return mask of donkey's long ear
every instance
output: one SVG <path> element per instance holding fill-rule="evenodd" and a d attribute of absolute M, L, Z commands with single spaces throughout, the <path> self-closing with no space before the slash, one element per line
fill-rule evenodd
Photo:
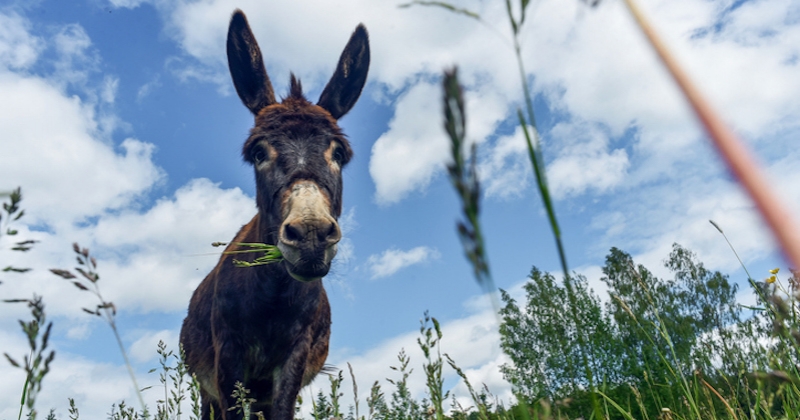
<path fill-rule="evenodd" d="M 227 53 L 229 68 L 237 93 L 244 104 L 253 114 L 257 114 L 261 109 L 276 102 L 274 92 L 266 70 L 260 50 L 243 12 L 237 9 L 232 16 L 229 27 L 227 39 Z"/>
<path fill-rule="evenodd" d="M 352 35 L 341 56 L 334 74 L 321 94 L 318 105 L 330 112 L 334 118 L 339 119 L 351 109 L 359 97 L 366 81 L 370 60 L 370 54 L 368 34 L 363 24 L 359 24 Z"/>

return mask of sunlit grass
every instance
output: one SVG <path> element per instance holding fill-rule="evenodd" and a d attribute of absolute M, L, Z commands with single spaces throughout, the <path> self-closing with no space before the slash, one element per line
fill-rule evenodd
<path fill-rule="evenodd" d="M 234 245 L 240 248 L 245 248 L 231 251 L 226 251 L 222 253 L 226 255 L 231 255 L 255 253 L 263 253 L 263 255 L 256 258 L 252 261 L 246 261 L 237 259 L 233 259 L 233 264 L 238 267 L 251 267 L 276 263 L 284 260 L 281 252 L 277 246 L 263 243 L 234 243 Z M 215 247 L 228 245 L 226 242 L 215 242 L 211 245 Z"/>

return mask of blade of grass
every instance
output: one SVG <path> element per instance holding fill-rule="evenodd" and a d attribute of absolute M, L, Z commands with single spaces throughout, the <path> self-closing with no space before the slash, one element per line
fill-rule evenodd
<path fill-rule="evenodd" d="M 728 167 L 736 177 L 754 202 L 780 244 L 786 258 L 796 267 L 800 267 L 800 229 L 795 219 L 773 191 L 752 155 L 743 143 L 723 121 L 683 69 L 662 40 L 635 0 L 625 0 L 626 5 L 640 28 L 683 93 Z"/>
<path fill-rule="evenodd" d="M 719 394 L 719 392 L 706 381 L 704 379 L 700 378 L 701 383 L 711 391 L 722 403 L 731 416 L 733 420 L 738 420 L 738 417 L 732 408 L 723 396 Z"/>
<path fill-rule="evenodd" d="M 415 5 L 424 6 L 431 6 L 443 8 L 451 12 L 469 17 L 480 21 L 480 16 L 476 13 L 469 10 L 465 8 L 461 8 L 453 5 L 446 2 L 438 1 L 427 1 L 415 0 L 408 3 L 398 5 L 398 8 L 408 8 Z"/>
<path fill-rule="evenodd" d="M 249 253 L 264 253 L 264 255 L 252 261 L 248 261 L 233 259 L 234 265 L 238 267 L 251 267 L 270 264 L 279 262 L 283 260 L 282 254 L 280 250 L 277 246 L 263 243 L 233 243 L 240 247 L 250 248 L 250 249 L 227 251 L 222 253 L 226 255 L 231 255 Z M 211 246 L 222 246 L 227 245 L 227 243 L 221 242 L 214 242 Z"/>
<path fill-rule="evenodd" d="M 521 15 L 519 23 L 514 17 L 510 0 L 506 0 L 507 13 L 513 33 L 514 50 L 520 76 L 527 114 L 527 119 L 520 108 L 517 112 L 518 118 L 525 137 L 530 160 L 532 165 L 541 199 L 546 211 L 559 255 L 569 302 L 571 316 L 578 332 L 577 336 L 580 347 L 586 349 L 585 331 L 577 314 L 576 301 L 560 230 L 547 181 L 544 160 L 541 153 L 539 137 L 532 100 L 522 57 L 518 34 L 524 19 L 527 2 L 522 1 Z M 582 352 L 583 363 L 590 390 L 590 396 L 595 418 L 599 420 L 602 418 L 602 412 L 595 391 L 594 379 L 586 353 Z M 531 133 L 527 130 L 530 126 Z"/>
<path fill-rule="evenodd" d="M 628 420 L 635 420 L 628 411 L 627 411 L 615 401 L 607 395 L 601 391 L 596 391 L 596 393 L 602 397 L 606 402 L 618 410 L 622 416 Z"/>
<path fill-rule="evenodd" d="M 18 415 L 18 420 L 21 420 L 23 409 L 25 405 L 27 397 L 27 392 L 30 381 L 30 377 L 26 377 L 25 383 L 24 384 L 23 391 L 20 403 L 20 409 Z"/>

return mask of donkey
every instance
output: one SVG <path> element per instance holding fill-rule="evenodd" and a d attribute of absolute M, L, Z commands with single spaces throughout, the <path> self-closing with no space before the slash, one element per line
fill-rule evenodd
<path fill-rule="evenodd" d="M 235 413 L 234 384 L 239 380 L 250 392 L 247 398 L 254 398 L 253 411 L 262 411 L 268 420 L 292 420 L 298 392 L 322 370 L 328 351 L 331 319 L 329 303 L 321 280 L 328 272 L 341 235 L 337 220 L 342 210 L 342 170 L 354 153 L 337 123 L 355 104 L 366 81 L 370 58 L 368 35 L 364 25 L 357 26 L 341 55 L 336 70 L 315 105 L 305 98 L 299 81 L 292 75 L 289 95 L 280 102 L 276 100 L 258 45 L 243 12 L 237 9 L 231 18 L 227 39 L 227 57 L 235 89 L 243 103 L 255 115 L 255 124 L 243 146 L 243 159 L 254 167 L 258 214 L 237 233 L 226 251 L 236 250 L 236 243 L 276 243 L 284 258 L 281 263 L 244 268 L 234 267 L 231 254 L 223 254 L 216 266 L 198 286 L 191 299 L 180 337 L 190 372 L 195 374 L 201 386 L 202 419 L 220 419 L 242 419 L 242 413 Z"/>

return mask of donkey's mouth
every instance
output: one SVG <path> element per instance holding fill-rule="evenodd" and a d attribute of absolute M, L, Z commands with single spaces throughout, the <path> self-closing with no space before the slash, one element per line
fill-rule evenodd
<path fill-rule="evenodd" d="M 299 266 L 294 265 L 287 260 L 283 260 L 288 273 L 292 277 L 296 280 L 303 282 L 312 282 L 320 279 L 328 273 L 330 266 L 329 264 L 325 264 L 321 262 L 318 264 L 310 264 L 306 263 Z"/>
<path fill-rule="evenodd" d="M 284 265 L 289 275 L 295 279 L 302 282 L 311 282 L 320 279 L 328 274 L 332 260 L 336 253 L 336 245 L 328 246 L 321 255 L 313 256 L 306 255 L 299 249 L 279 242 L 278 246 L 282 253 L 284 258 Z"/>

